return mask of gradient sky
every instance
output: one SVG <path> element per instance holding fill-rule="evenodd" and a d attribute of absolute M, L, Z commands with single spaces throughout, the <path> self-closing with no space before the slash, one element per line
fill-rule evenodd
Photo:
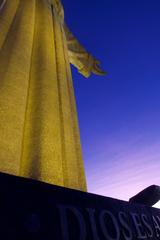
<path fill-rule="evenodd" d="M 89 80 L 78 74 L 76 69 L 72 68 L 74 85 L 78 112 L 81 137 L 88 187 L 88 191 L 95 193 L 120 199 L 127 200 L 144 188 L 152 184 L 160 185 L 160 0 L 67 0 L 63 0 L 66 21 L 73 33 L 85 47 L 91 53 L 99 59 L 102 63 L 103 68 L 109 72 L 108 76 L 100 77 L 92 75 Z"/>

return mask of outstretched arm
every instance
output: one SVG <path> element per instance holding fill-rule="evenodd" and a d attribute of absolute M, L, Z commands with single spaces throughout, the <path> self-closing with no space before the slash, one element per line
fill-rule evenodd
<path fill-rule="evenodd" d="M 89 77 L 91 73 L 93 73 L 99 75 L 105 75 L 105 73 L 100 67 L 100 62 L 98 61 L 90 54 L 84 49 L 78 41 L 73 35 L 65 24 L 64 25 L 64 29 L 67 41 L 69 57 L 70 63 L 74 65 L 83 76 L 88 77 Z"/>

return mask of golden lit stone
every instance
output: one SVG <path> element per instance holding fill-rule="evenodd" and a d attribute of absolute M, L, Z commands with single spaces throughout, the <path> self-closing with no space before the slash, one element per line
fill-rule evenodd
<path fill-rule="evenodd" d="M 0 0 L 0 137 L 0 171 L 14 175 L 27 177 L 58 185 L 86 191 L 86 183 L 81 151 L 76 109 L 70 69 L 70 62 L 75 65 L 82 74 L 89 76 L 91 72 L 100 74 L 103 73 L 97 66 L 97 61 L 89 54 L 85 50 L 73 36 L 63 22 L 64 18 L 64 14 L 62 6 L 58 0 Z"/>

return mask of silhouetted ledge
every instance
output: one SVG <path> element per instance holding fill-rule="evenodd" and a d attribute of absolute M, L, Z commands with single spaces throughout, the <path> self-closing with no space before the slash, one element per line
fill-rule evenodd
<path fill-rule="evenodd" d="M 0 173 L 0 240 L 6 240 L 10 239 L 15 240 L 28 240 L 32 239 L 37 240 L 93 240 L 103 240 L 108 239 L 112 240 L 135 239 L 160 239 L 160 210 L 158 209 L 136 204 L 101 196 L 51 185 L 33 180 L 22 178 Z"/>
<path fill-rule="evenodd" d="M 142 191 L 137 194 L 129 200 L 132 203 L 136 203 L 143 204 L 148 206 L 152 206 L 157 203 L 160 199 L 160 186 L 154 185 L 152 185 L 146 188 Z"/>

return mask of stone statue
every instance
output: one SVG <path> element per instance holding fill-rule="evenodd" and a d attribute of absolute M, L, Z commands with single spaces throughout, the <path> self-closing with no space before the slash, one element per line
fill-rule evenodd
<path fill-rule="evenodd" d="M 59 0 L 0 0 L 0 137 L 0 171 L 11 174 L 39 180 L 49 183 L 79 190 L 86 191 L 86 183 L 81 150 L 76 109 L 70 67 L 70 63 L 77 67 L 78 71 L 87 77 L 92 73 L 99 74 L 105 74 L 99 67 L 99 62 L 82 47 L 69 30 L 64 21 L 64 13 L 63 8 Z"/>

